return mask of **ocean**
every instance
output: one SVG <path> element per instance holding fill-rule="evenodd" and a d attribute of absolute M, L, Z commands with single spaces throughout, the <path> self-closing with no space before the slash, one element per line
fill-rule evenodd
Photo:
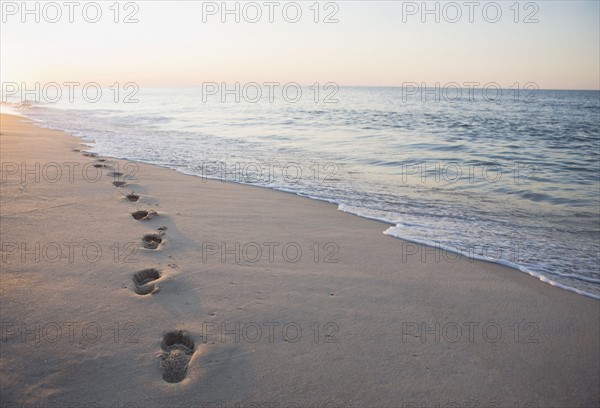
<path fill-rule="evenodd" d="M 81 96 L 56 102 L 8 100 L 8 108 L 47 127 L 62 130 L 82 138 L 97 154 L 157 164 L 191 175 L 261 186 L 335 203 L 341 211 L 390 223 L 381 233 L 443 249 L 442 256 L 453 260 L 456 253 L 507 265 L 564 289 L 600 300 L 600 91 L 502 90 L 501 94 L 480 89 L 414 91 L 406 88 L 320 86 L 280 89 L 268 94 L 265 87 L 231 87 L 147 88 L 117 95 L 106 88 L 98 102 Z"/>

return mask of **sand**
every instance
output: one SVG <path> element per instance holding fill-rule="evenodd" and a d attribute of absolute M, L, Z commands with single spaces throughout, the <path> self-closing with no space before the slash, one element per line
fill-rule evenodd
<path fill-rule="evenodd" d="M 520 272 L 496 264 L 450 256 L 382 234 L 388 225 L 339 212 L 335 205 L 261 188 L 198 178 L 151 165 L 87 156 L 79 139 L 61 132 L 43 129 L 20 117 L 1 115 L 1 286 L 0 393 L 2 405 L 72 406 L 201 407 L 351 407 L 591 407 L 600 405 L 600 302 L 551 286 Z M 134 173 L 134 178 L 113 176 L 113 172 Z M 140 197 L 135 203 L 125 196 L 133 191 Z M 131 215 L 143 209 L 150 217 Z"/>

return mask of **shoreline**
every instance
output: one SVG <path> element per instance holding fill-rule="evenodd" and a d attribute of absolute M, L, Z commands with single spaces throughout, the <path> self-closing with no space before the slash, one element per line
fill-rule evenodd
<path fill-rule="evenodd" d="M 149 163 L 136 162 L 138 181 L 114 188 L 106 174 L 93 184 L 76 175 L 73 182 L 32 182 L 2 168 L 2 243 L 94 242 L 108 250 L 118 237 L 120 244 L 138 242 L 142 235 L 157 234 L 163 238 L 157 250 L 141 248 L 135 252 L 138 263 L 114 262 L 114 250 L 92 263 L 79 259 L 65 263 L 65 253 L 56 263 L 35 261 L 3 246 L 2 281 L 3 322 L 55 322 L 77 317 L 109 327 L 108 322 L 136 321 L 139 343 L 57 342 L 36 348 L 29 342 L 3 329 L 2 372 L 9 380 L 2 385 L 2 393 L 18 402 L 89 398 L 104 405 L 122 402 L 125 395 L 148 406 L 167 406 L 171 400 L 190 406 L 200 389 L 205 401 L 301 401 L 309 404 L 333 401 L 340 406 L 387 406 L 404 398 L 403 402 L 501 401 L 503 406 L 533 402 L 541 406 L 583 406 L 600 403 L 600 397 L 594 390 L 600 379 L 597 301 L 547 284 L 499 263 L 464 259 L 435 261 L 435 250 L 381 233 L 380 222 L 341 211 L 327 202 L 254 185 L 208 180 Z M 25 124 L 2 113 L 2 161 L 18 163 L 63 163 L 76 161 L 102 165 L 103 157 L 85 157 L 71 150 L 82 144 L 80 138 L 58 131 L 44 129 L 25 117 Z M 307 339 L 316 334 L 313 323 L 319 322 L 318 342 L 277 337 L 271 342 L 221 341 L 213 324 L 265 322 L 299 325 Z M 161 352 L 161 338 L 174 328 L 187 331 L 196 343 L 184 380 L 174 385 L 163 381 L 156 354 Z M 481 334 L 473 341 L 436 341 L 420 330 L 422 322 L 426 328 L 469 322 L 499 325 L 505 334 L 492 343 Z M 250 251 L 267 242 L 298 245 L 306 254 L 297 261 L 263 252 L 255 262 L 252 254 L 235 249 L 238 242 Z M 130 276 L 143 268 L 158 268 L 160 291 L 150 295 L 136 294 Z M 135 221 L 130 212 L 152 209 L 159 213 L 151 220 Z M 327 323 L 335 323 L 333 335 L 337 342 L 326 342 L 322 332 Z M 518 341 L 510 327 L 522 328 L 521 337 L 534 336 L 537 342 Z M 131 187 L 141 198 L 136 204 L 123 199 Z M 99 370 L 101 381 L 92 384 L 91 370 Z M 118 170 L 133 162 L 115 158 Z M 332 242 L 337 262 L 323 262 L 331 253 Z M 123 388 L 129 378 L 136 387 Z M 43 365 L 51 354 L 52 367 Z M 219 249 L 207 245 L 226 243 Z M 511 367 L 512 375 L 501 368 Z"/>
<path fill-rule="evenodd" d="M 551 277 L 552 276 L 564 276 L 559 272 L 546 272 L 542 273 L 532 270 L 513 261 L 498 258 L 494 260 L 486 259 L 485 257 L 463 251 L 459 249 L 427 241 L 416 240 L 387 233 L 390 228 L 399 226 L 391 221 L 354 212 L 341 209 L 340 207 L 345 205 L 335 201 L 308 195 L 304 195 L 300 193 L 263 185 L 246 183 L 239 181 L 223 180 L 217 177 L 203 176 L 182 171 L 175 167 L 164 164 L 159 164 L 138 159 L 132 159 L 125 157 L 117 157 L 108 155 L 102 157 L 107 157 L 111 159 L 129 161 L 154 166 L 164 169 L 171 170 L 183 175 L 237 185 L 262 188 L 273 191 L 292 194 L 297 197 L 306 198 L 330 204 L 337 206 L 337 210 L 348 214 L 369 220 L 383 223 L 389 227 L 382 231 L 383 234 L 393 238 L 419 245 L 422 245 L 439 250 L 466 257 L 472 260 L 495 264 L 503 266 L 525 274 L 546 284 L 589 298 L 600 301 L 600 294 L 596 294 L 558 282 Z M 43 128 L 66 133 L 80 140 L 80 144 L 86 147 L 90 152 L 99 153 L 94 152 L 93 146 L 89 144 L 94 142 L 85 140 L 80 136 L 72 135 L 60 129 L 47 128 L 41 123 L 13 111 L 8 114 L 20 117 L 30 121 Z M 570 278 L 582 281 L 595 282 L 577 277 Z M 550 277 L 543 274 L 551 275 Z"/>

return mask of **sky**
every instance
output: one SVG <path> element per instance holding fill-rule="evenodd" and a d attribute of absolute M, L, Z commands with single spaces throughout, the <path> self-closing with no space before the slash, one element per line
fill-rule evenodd
<path fill-rule="evenodd" d="M 178 1 L 123 1 L 114 6 L 115 1 L 75 1 L 76 5 L 67 7 L 64 1 L 26 3 L 30 14 L 23 14 L 22 1 L 1 1 L 2 21 L 0 28 L 0 79 L 2 83 L 96 82 L 106 86 L 115 83 L 134 82 L 141 86 L 190 86 L 210 82 L 244 83 L 291 82 L 305 84 L 333 82 L 342 86 L 399 86 L 411 82 L 434 84 L 495 83 L 506 89 L 517 84 L 535 83 L 541 89 L 600 89 L 600 1 L 467 1 L 445 2 L 378 1 L 292 2 L 282 1 L 230 2 L 224 7 L 222 2 Z"/>

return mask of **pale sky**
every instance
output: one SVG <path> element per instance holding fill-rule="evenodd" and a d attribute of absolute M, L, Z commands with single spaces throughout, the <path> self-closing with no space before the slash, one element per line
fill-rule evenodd
<path fill-rule="evenodd" d="M 482 7 L 493 2 L 481 1 L 472 9 L 474 22 L 469 22 L 469 8 L 464 1 L 456 1 L 463 16 L 455 24 L 448 21 L 456 18 L 456 9 L 445 2 L 427 2 L 432 9 L 438 3 L 441 22 L 435 23 L 435 15 L 426 15 L 427 21 L 422 22 L 422 2 L 339 1 L 319 3 L 319 23 L 314 23 L 314 1 L 298 2 L 303 13 L 298 23 L 289 23 L 283 17 L 282 7 L 289 2 L 282 1 L 274 8 L 273 23 L 268 22 L 268 7 L 263 0 L 255 2 L 264 14 L 258 23 L 245 22 L 242 13 L 243 2 L 239 2 L 241 22 L 236 24 L 234 15 L 228 15 L 225 23 L 221 22 L 220 9 L 203 23 L 203 9 L 214 5 L 221 8 L 221 2 L 167 1 L 137 1 L 136 23 L 114 23 L 113 1 L 99 2 L 103 14 L 99 22 L 92 24 L 82 17 L 83 0 L 74 10 L 74 23 L 69 22 L 68 7 L 57 1 L 63 15 L 58 24 L 45 21 L 42 9 L 46 2 L 28 2 L 32 9 L 39 3 L 41 21 L 36 24 L 34 14 L 26 15 L 27 21 L 22 22 L 21 1 L 2 1 L 1 48 L 1 82 L 96 82 L 107 85 L 117 82 L 135 82 L 142 86 L 176 86 L 199 85 L 205 82 L 297 82 L 303 84 L 334 82 L 340 85 L 373 86 L 400 86 L 405 82 L 424 82 L 430 87 L 436 83 L 495 82 L 506 88 L 515 83 L 536 82 L 541 89 L 600 89 L 599 1 L 531 1 L 530 2 L 498 1 L 502 14 L 496 24 L 485 20 L 495 18 L 495 6 L 488 6 L 485 16 Z M 135 10 L 121 1 L 119 20 Z M 320 21 L 337 8 L 335 24 Z M 523 23 L 524 19 L 533 11 L 538 23 Z M 46 17 L 54 19 L 56 10 L 48 5 Z M 246 7 L 248 18 L 254 18 L 256 9 Z M 295 17 L 294 9 L 289 6 L 287 18 Z M 88 9 L 88 17 L 94 17 L 93 9 Z M 517 7 L 519 23 L 514 21 Z"/>

